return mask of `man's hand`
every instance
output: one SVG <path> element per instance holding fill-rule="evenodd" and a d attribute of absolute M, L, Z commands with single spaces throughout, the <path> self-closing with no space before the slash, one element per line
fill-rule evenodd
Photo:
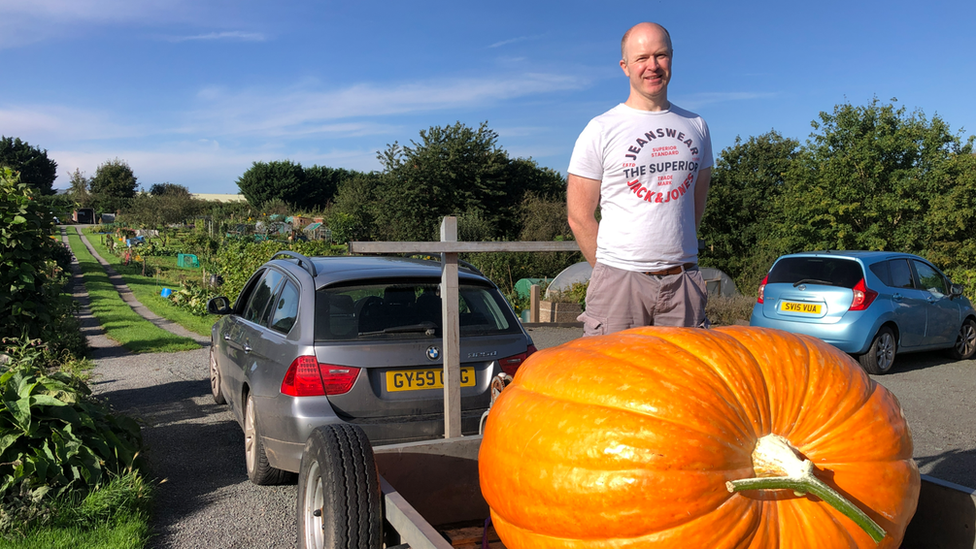
<path fill-rule="evenodd" d="M 567 188 L 567 202 L 568 222 L 582 253 L 591 266 L 595 266 L 596 260 L 597 237 L 599 225 L 594 214 L 599 204 L 601 183 L 600 181 L 569 174 Z"/>

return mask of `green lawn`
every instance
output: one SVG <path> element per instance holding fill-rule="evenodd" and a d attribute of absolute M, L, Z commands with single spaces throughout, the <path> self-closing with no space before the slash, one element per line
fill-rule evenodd
<path fill-rule="evenodd" d="M 150 539 L 149 512 L 154 490 L 139 473 L 131 472 L 116 478 L 106 485 L 89 493 L 79 502 L 75 496 L 56 498 L 50 503 L 50 515 L 34 521 L 8 526 L 0 540 L 0 549 L 143 549 Z"/>
<path fill-rule="evenodd" d="M 6 539 L 0 538 L 0 549 L 130 549 L 140 549 L 146 546 L 149 535 L 148 523 L 145 517 L 130 517 L 111 522 L 112 523 L 93 528 L 75 527 L 44 527 L 33 531 L 23 538 Z"/>
<path fill-rule="evenodd" d="M 209 336 L 211 327 L 216 320 L 214 316 L 196 316 L 172 304 L 171 300 L 161 297 L 160 293 L 163 288 L 169 288 L 175 291 L 180 288 L 179 280 L 183 278 L 188 279 L 202 276 L 202 269 L 186 269 L 177 267 L 177 257 L 151 257 L 145 258 L 152 267 L 161 268 L 165 275 L 158 278 L 154 277 L 142 276 L 142 264 L 134 262 L 124 266 L 121 258 L 111 253 L 101 242 L 100 235 L 88 234 L 86 238 L 98 254 L 112 265 L 132 291 L 134 296 L 148 309 L 159 316 L 175 322 L 190 331 L 205 336 Z"/>
<path fill-rule="evenodd" d="M 104 270 L 82 243 L 79 236 L 68 231 L 69 243 L 80 265 L 85 285 L 91 300 L 91 308 L 93 315 L 105 330 L 107 336 L 134 352 L 140 353 L 151 352 L 173 352 L 200 348 L 198 344 L 191 339 L 173 334 L 156 326 L 136 313 L 132 308 L 121 299 Z"/>

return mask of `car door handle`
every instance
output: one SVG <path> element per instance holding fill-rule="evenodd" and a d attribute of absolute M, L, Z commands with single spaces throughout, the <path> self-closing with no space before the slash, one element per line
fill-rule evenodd
<path fill-rule="evenodd" d="M 892 295 L 892 299 L 895 301 L 899 301 L 900 302 L 903 298 L 903 297 L 900 293 L 896 293 Z"/>
<path fill-rule="evenodd" d="M 223 339 L 226 341 L 230 341 L 231 339 L 230 335 L 226 333 L 224 334 L 223 335 Z"/>
<path fill-rule="evenodd" d="M 246 343 L 243 345 L 243 349 L 245 353 L 249 353 L 252 351 L 252 347 Z"/>

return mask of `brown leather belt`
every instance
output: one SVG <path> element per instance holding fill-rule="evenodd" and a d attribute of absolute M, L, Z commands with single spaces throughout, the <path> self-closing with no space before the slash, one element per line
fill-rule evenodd
<path fill-rule="evenodd" d="M 680 274 L 684 271 L 690 270 L 695 267 L 697 267 L 697 263 L 686 263 L 681 265 L 658 271 L 644 272 L 642 273 L 646 275 L 657 276 L 667 276 Z"/>

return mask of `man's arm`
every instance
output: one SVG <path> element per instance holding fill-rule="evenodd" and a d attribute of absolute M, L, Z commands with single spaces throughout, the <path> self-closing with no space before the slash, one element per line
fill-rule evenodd
<path fill-rule="evenodd" d="M 696 233 L 701 222 L 705 208 L 710 184 L 711 172 L 711 168 L 706 168 L 699 171 L 695 185 L 694 198 L 695 196 L 695 221 Z"/>
<path fill-rule="evenodd" d="M 569 174 L 567 188 L 567 208 L 569 225 L 585 258 L 591 266 L 595 266 L 596 258 L 598 223 L 595 216 L 596 209 L 599 203 L 601 183 L 600 181 Z"/>

